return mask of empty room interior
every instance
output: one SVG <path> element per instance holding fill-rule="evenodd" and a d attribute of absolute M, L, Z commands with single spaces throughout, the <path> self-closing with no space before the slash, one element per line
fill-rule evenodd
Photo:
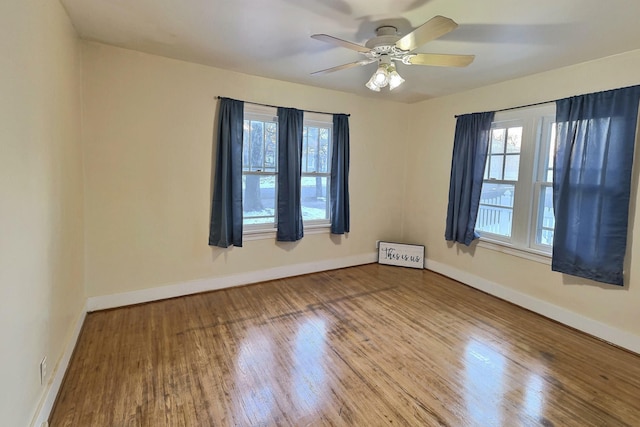
<path fill-rule="evenodd" d="M 640 254 L 639 164 L 636 140 L 640 86 L 640 2 L 583 0 L 525 2 L 445 0 L 294 0 L 248 1 L 4 0 L 1 4 L 0 281 L 0 426 L 261 426 L 274 425 L 567 426 L 640 425 Z"/>

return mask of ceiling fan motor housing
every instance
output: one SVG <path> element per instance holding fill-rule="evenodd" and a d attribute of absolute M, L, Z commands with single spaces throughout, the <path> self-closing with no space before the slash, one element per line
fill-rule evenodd
<path fill-rule="evenodd" d="M 397 28 L 392 26 L 382 26 L 376 29 L 377 36 L 367 41 L 365 47 L 369 48 L 374 53 L 379 55 L 392 53 L 396 49 L 395 44 L 401 37 L 397 33 Z"/>

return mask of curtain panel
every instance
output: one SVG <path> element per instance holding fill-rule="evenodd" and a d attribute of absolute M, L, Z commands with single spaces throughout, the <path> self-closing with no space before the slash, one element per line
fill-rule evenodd
<path fill-rule="evenodd" d="M 457 118 L 452 159 L 448 207 L 447 213 L 445 235 L 445 240 L 462 243 L 468 246 L 480 236 L 475 232 L 475 224 L 477 217 L 491 126 L 495 112 L 485 112 L 462 115 Z"/>
<path fill-rule="evenodd" d="M 302 156 L 303 124 L 304 111 L 298 109 L 278 107 L 278 185 L 277 204 L 278 214 L 276 240 L 281 241 L 287 241 L 291 242 L 299 240 L 304 236 L 301 203 L 301 178 Z"/>
<path fill-rule="evenodd" d="M 556 121 L 558 125 L 553 180 L 555 231 L 553 247 L 552 270 L 615 285 L 623 285 L 623 266 L 626 249 L 629 201 L 640 86 L 626 88 L 567 98 L 557 101 Z"/>
<path fill-rule="evenodd" d="M 243 134 L 244 102 L 227 98 L 221 98 L 219 106 L 217 137 L 217 150 L 209 237 L 209 245 L 226 248 L 231 245 L 241 247 L 243 230 L 242 195 L 242 150 Z"/>
<path fill-rule="evenodd" d="M 333 139 L 330 182 L 330 207 L 331 233 L 336 234 L 349 233 L 350 225 L 349 188 L 348 182 L 350 154 L 349 128 L 348 115 L 344 114 L 333 114 Z"/>

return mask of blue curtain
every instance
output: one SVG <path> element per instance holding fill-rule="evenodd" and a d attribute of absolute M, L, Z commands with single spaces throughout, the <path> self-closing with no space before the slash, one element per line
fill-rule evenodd
<path fill-rule="evenodd" d="M 281 241 L 297 241 L 303 237 L 303 226 L 301 206 L 301 178 L 303 123 L 304 112 L 298 109 L 278 107 L 278 200 L 277 204 L 278 214 L 276 240 Z"/>
<path fill-rule="evenodd" d="M 556 120 L 558 124 L 553 182 L 555 225 L 552 265 L 552 270 L 611 284 L 623 285 L 623 266 L 626 248 L 631 175 L 640 90 L 640 86 L 567 98 L 557 101 Z"/>
<path fill-rule="evenodd" d="M 213 197 L 210 222 L 209 245 L 226 248 L 231 245 L 242 247 L 243 220 L 242 205 L 242 155 L 244 102 L 226 98 L 220 98 L 217 134 L 217 150 Z"/>
<path fill-rule="evenodd" d="M 445 235 L 446 240 L 462 243 L 468 246 L 475 239 L 479 237 L 475 230 L 475 224 L 477 216 L 492 120 L 493 122 L 494 112 L 485 112 L 462 115 L 458 117 L 455 132 L 450 181 L 449 197 Z"/>
<path fill-rule="evenodd" d="M 349 190 L 348 186 L 350 142 L 349 141 L 349 128 L 348 115 L 342 114 L 333 114 L 333 139 L 330 182 L 331 226 L 331 233 L 336 234 L 342 234 L 349 232 L 350 225 Z"/>

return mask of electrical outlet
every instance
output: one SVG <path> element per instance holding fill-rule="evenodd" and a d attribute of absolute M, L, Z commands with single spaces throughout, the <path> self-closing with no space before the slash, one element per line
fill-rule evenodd
<path fill-rule="evenodd" d="M 40 363 L 40 377 L 41 385 L 45 385 L 45 380 L 47 376 L 47 360 L 46 356 L 45 356 Z"/>

